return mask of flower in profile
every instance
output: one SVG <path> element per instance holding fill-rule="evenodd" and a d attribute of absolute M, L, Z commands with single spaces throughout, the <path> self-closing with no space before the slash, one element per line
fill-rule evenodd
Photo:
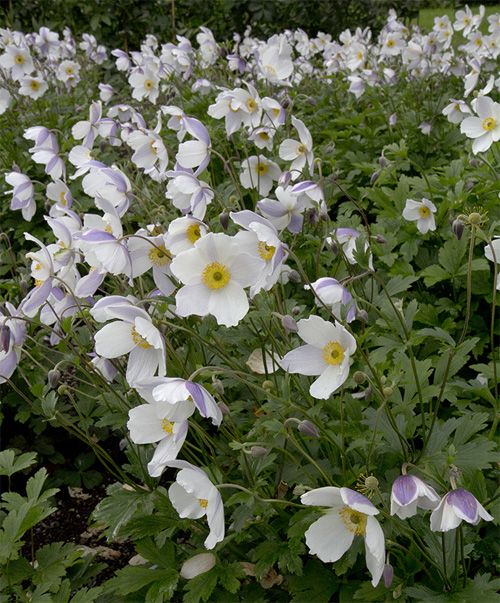
<path fill-rule="evenodd" d="M 436 531 L 445 532 L 457 528 L 463 520 L 473 525 L 477 525 L 482 518 L 486 521 L 491 521 L 494 519 L 484 508 L 470 492 L 462 488 L 458 488 L 447 493 L 442 499 L 431 515 L 430 522 L 431 530 Z"/>
<path fill-rule="evenodd" d="M 234 326 L 248 313 L 249 305 L 244 288 L 253 284 L 259 277 L 261 269 L 261 262 L 259 258 L 241 252 L 236 241 L 227 235 L 220 233 L 209 233 L 199 239 L 194 248 L 183 252 L 176 256 L 170 266 L 172 273 L 185 285 L 176 293 L 176 311 L 181 317 L 195 315 L 200 316 L 213 315 L 219 325 Z"/>
<path fill-rule="evenodd" d="M 327 277 L 323 277 L 308 285 L 304 285 L 304 289 L 312 289 L 316 297 L 316 303 L 320 308 L 323 304 L 330 307 L 335 316 L 342 317 L 342 312 L 345 312 L 345 320 L 349 323 L 355 319 L 356 313 L 356 305 L 350 292 L 334 278 Z"/>
<path fill-rule="evenodd" d="M 487 244 L 484 248 L 485 257 L 489 260 L 498 264 L 500 264 L 500 237 L 496 237 L 490 242 L 492 243 Z M 497 275 L 497 281 L 496 286 L 497 290 L 500 290 L 500 271 Z"/>
<path fill-rule="evenodd" d="M 472 145 L 472 150 L 474 154 L 487 151 L 493 143 L 500 140 L 500 103 L 495 102 L 490 98 L 486 96 L 479 96 L 476 100 L 474 107 L 477 117 L 467 117 L 461 123 L 461 132 L 469 138 L 475 139 Z"/>
<path fill-rule="evenodd" d="M 356 342 L 354 338 L 341 324 L 325 321 L 320 316 L 314 316 L 298 321 L 298 335 L 306 344 L 288 352 L 280 362 L 281 367 L 288 372 L 311 376 L 319 376 L 311 385 L 309 391 L 312 396 L 319 399 L 326 399 L 347 380 L 349 372 L 350 357 L 356 350 Z"/>
<path fill-rule="evenodd" d="M 279 148 L 279 155 L 281 159 L 292 162 L 290 168 L 292 174 L 292 178 L 296 179 L 300 174 L 307 162 L 311 174 L 313 173 L 314 161 L 314 155 L 312 149 L 312 137 L 309 131 L 302 121 L 292 116 L 292 123 L 294 127 L 299 135 L 299 141 L 292 139 L 285 139 L 281 144 Z"/>
<path fill-rule="evenodd" d="M 6 191 L 6 195 L 10 193 L 13 195 L 10 206 L 10 210 L 21 210 L 23 218 L 30 222 L 36 211 L 36 203 L 34 199 L 34 188 L 31 179 L 26 175 L 16 171 L 5 174 L 5 179 L 7 183 L 14 187 L 11 191 Z"/>
<path fill-rule="evenodd" d="M 416 201 L 412 199 L 407 199 L 405 207 L 402 214 L 405 219 L 409 221 L 417 221 L 417 228 L 422 234 L 426 234 L 429 230 L 435 232 L 436 226 L 434 214 L 437 210 L 436 206 L 429 200 L 423 197 L 422 201 Z"/>
<path fill-rule="evenodd" d="M 355 536 L 363 536 L 365 543 L 365 549 L 366 563 L 372 577 L 372 586 L 377 586 L 383 574 L 385 563 L 385 543 L 383 531 L 379 523 L 375 517 L 379 512 L 369 499 L 360 493 L 345 487 L 324 487 L 308 491 L 300 497 L 303 505 L 328 507 L 326 513 L 311 525 L 305 533 L 306 543 L 311 554 L 316 554 L 320 560 L 326 563 L 334 562 L 340 559 L 351 546 Z"/>
<path fill-rule="evenodd" d="M 439 497 L 433 488 L 414 475 L 400 475 L 393 483 L 391 493 L 391 515 L 396 515 L 402 519 L 405 519 L 414 516 L 417 512 L 417 507 L 429 510 L 434 510 L 439 503 Z"/>
<path fill-rule="evenodd" d="M 213 549 L 216 544 L 224 539 L 225 531 L 223 502 L 218 490 L 212 483 L 204 471 L 185 461 L 172 461 L 167 465 L 181 468 L 176 477 L 176 481 L 169 487 L 168 496 L 173 506 L 181 518 L 198 519 L 206 515 L 210 532 L 204 543 L 206 549 Z"/>

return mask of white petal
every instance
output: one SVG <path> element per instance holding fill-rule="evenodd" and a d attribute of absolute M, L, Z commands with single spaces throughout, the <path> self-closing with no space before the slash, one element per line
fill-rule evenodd
<path fill-rule="evenodd" d="M 95 350 L 98 355 L 110 359 L 119 357 L 130 352 L 135 346 L 132 336 L 132 324 L 121 321 L 114 321 L 106 325 L 95 334 Z"/>
<path fill-rule="evenodd" d="M 383 531 L 379 523 L 374 517 L 368 516 L 367 520 L 365 536 L 365 542 L 366 564 L 372 576 L 372 584 L 375 588 L 379 582 L 383 572 L 385 563 L 385 543 Z"/>
<path fill-rule="evenodd" d="M 339 366 L 328 366 L 320 376 L 311 385 L 309 391 L 312 396 L 318 399 L 326 399 L 344 383 L 348 376 L 349 369 L 347 365 L 345 367 Z"/>
<path fill-rule="evenodd" d="M 133 442 L 137 444 L 144 444 L 157 442 L 168 436 L 162 427 L 160 418 L 155 407 L 150 404 L 144 404 L 129 410 L 129 419 L 127 423 L 127 427 L 130 432 L 130 437 Z"/>
<path fill-rule="evenodd" d="M 334 562 L 341 558 L 350 547 L 354 538 L 354 534 L 347 529 L 337 511 L 330 511 L 311 525 L 305 533 L 306 542 L 311 554 L 316 554 L 321 561 L 325 562 Z"/>
<path fill-rule="evenodd" d="M 287 353 L 280 362 L 281 367 L 289 373 L 296 373 L 311 376 L 315 376 L 320 375 L 324 372 L 326 365 L 323 359 L 322 350 L 316 347 L 309 345 L 303 345 Z"/>
<path fill-rule="evenodd" d="M 336 506 L 341 507 L 344 505 L 340 492 L 340 488 L 336 487 L 323 487 L 314 489 L 306 493 L 301 496 L 301 503 L 305 505 L 317 506 L 336 507 Z"/>
<path fill-rule="evenodd" d="M 224 288 L 210 292 L 208 302 L 209 313 L 216 317 L 217 323 L 229 327 L 234 326 L 248 313 L 249 305 L 247 295 L 242 287 L 236 282 L 230 281 Z"/>

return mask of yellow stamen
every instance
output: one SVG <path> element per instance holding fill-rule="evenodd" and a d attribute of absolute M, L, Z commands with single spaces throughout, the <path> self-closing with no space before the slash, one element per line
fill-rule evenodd
<path fill-rule="evenodd" d="M 390 48 L 394 47 L 395 43 L 396 42 L 392 39 L 390 39 L 388 40 L 386 45 Z"/>
<path fill-rule="evenodd" d="M 430 214 L 431 213 L 429 208 L 427 206 L 423 205 L 419 207 L 418 211 L 421 218 L 428 218 Z"/>
<path fill-rule="evenodd" d="M 198 499 L 199 504 L 201 508 L 206 509 L 208 506 L 208 500 L 206 499 L 200 498 L 202 499 Z"/>
<path fill-rule="evenodd" d="M 257 109 L 257 104 L 255 100 L 251 98 L 246 101 L 246 106 L 248 110 L 252 113 L 256 111 Z"/>
<path fill-rule="evenodd" d="M 202 274 L 202 281 L 209 289 L 217 290 L 226 287 L 230 280 L 231 275 L 227 267 L 222 264 L 217 262 L 214 262 L 206 266 Z"/>
<path fill-rule="evenodd" d="M 271 260 L 274 255 L 275 251 L 275 247 L 268 244 L 262 241 L 258 241 L 258 251 L 260 256 L 263 260 L 267 261 Z"/>
<path fill-rule="evenodd" d="M 139 334 L 135 327 L 132 327 L 131 332 L 132 338 L 135 344 L 143 349 L 148 349 L 152 348 L 152 345 L 144 338 Z"/>
<path fill-rule="evenodd" d="M 297 148 L 297 153 L 299 154 L 303 154 L 305 153 L 307 149 L 306 149 L 305 145 L 301 144 L 299 144 L 299 146 Z"/>
<path fill-rule="evenodd" d="M 163 418 L 161 422 L 162 428 L 169 436 L 173 433 L 174 423 L 170 422 L 167 418 Z"/>
<path fill-rule="evenodd" d="M 193 224 L 188 227 L 186 231 L 186 235 L 189 241 L 193 244 L 201 237 L 200 226 L 197 224 Z"/>
<path fill-rule="evenodd" d="M 335 366 L 341 364 L 344 358 L 345 353 L 344 349 L 339 342 L 335 341 L 330 341 L 324 346 L 323 351 L 323 360 L 328 364 Z"/>
<path fill-rule="evenodd" d="M 30 83 L 30 86 L 33 91 L 36 91 L 40 89 L 40 83 L 37 81 L 36 80 L 32 80 Z"/>
<path fill-rule="evenodd" d="M 146 90 L 150 90 L 153 88 L 154 84 L 152 80 L 148 79 L 147 78 L 144 82 L 144 87 Z"/>
<path fill-rule="evenodd" d="M 152 247 L 148 254 L 148 256 L 154 266 L 162 267 L 170 263 L 172 258 L 170 252 L 166 249 L 164 245 L 160 245 L 156 247 Z"/>
<path fill-rule="evenodd" d="M 269 166 L 265 163 L 259 161 L 257 164 L 256 169 L 256 170 L 259 175 L 265 175 L 269 170 Z"/>
<path fill-rule="evenodd" d="M 60 203 L 62 206 L 66 206 L 67 204 L 66 195 L 65 197 L 66 193 L 65 191 L 61 191 L 60 196 L 59 194 Z"/>
<path fill-rule="evenodd" d="M 482 126 L 483 130 L 488 131 L 490 131 L 494 129 L 496 125 L 496 120 L 491 117 L 487 117 L 489 118 L 485 118 L 482 122 Z"/>
<path fill-rule="evenodd" d="M 24 64 L 25 60 L 23 55 L 18 54 L 18 55 L 15 56 L 15 63 L 19 65 L 20 65 Z"/>
<path fill-rule="evenodd" d="M 353 510 L 349 507 L 345 506 L 339 513 L 342 520 L 347 529 L 352 533 L 356 535 L 364 535 L 366 529 L 367 517 L 366 515 L 358 511 Z"/>

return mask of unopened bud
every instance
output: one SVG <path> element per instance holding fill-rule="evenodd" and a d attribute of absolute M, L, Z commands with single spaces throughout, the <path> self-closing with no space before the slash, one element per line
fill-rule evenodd
<path fill-rule="evenodd" d="M 387 398 L 391 396 L 393 392 L 393 388 L 389 386 L 383 388 L 382 392 L 385 398 Z"/>
<path fill-rule="evenodd" d="M 286 95 L 282 98 L 281 103 L 281 104 L 284 110 L 285 109 L 290 105 L 290 99 L 288 95 Z"/>
<path fill-rule="evenodd" d="M 389 589 L 392 584 L 394 575 L 394 570 L 391 564 L 388 563 L 384 565 L 383 576 L 384 586 Z"/>
<path fill-rule="evenodd" d="M 353 379 L 355 383 L 359 385 L 363 384 L 367 380 L 367 376 L 364 372 L 360 371 L 356 371 L 353 375 Z"/>
<path fill-rule="evenodd" d="M 374 171 L 376 172 L 373 172 L 370 178 L 370 184 L 372 185 L 375 183 L 379 176 L 379 172 L 378 171 Z"/>
<path fill-rule="evenodd" d="M 284 481 L 282 479 L 278 485 L 276 496 L 279 499 L 283 499 L 288 491 L 289 488 L 287 483 Z"/>
<path fill-rule="evenodd" d="M 212 569 L 216 563 L 216 557 L 211 553 L 203 553 L 196 555 L 185 561 L 180 570 L 180 574 L 182 578 L 189 580 L 194 578 Z"/>
<path fill-rule="evenodd" d="M 250 448 L 250 455 L 255 458 L 260 458 L 264 457 L 268 454 L 268 450 L 261 446 L 255 445 Z"/>
<path fill-rule="evenodd" d="M 360 310 L 358 310 L 356 314 L 356 318 L 360 321 L 366 323 L 364 324 L 368 323 L 368 314 L 366 310 L 362 309 Z"/>
<path fill-rule="evenodd" d="M 225 392 L 224 386 L 222 382 L 218 379 L 214 377 L 213 376 L 212 381 L 213 389 L 218 395 L 223 396 Z"/>
<path fill-rule="evenodd" d="M 302 420 L 304 421 L 300 421 L 297 427 L 298 431 L 305 435 L 315 438 L 317 438 L 321 435 L 318 429 L 311 421 L 307 420 Z"/>
<path fill-rule="evenodd" d="M 386 239 L 383 235 L 377 234 L 375 240 L 376 238 L 377 243 L 384 244 L 388 241 Z"/>
<path fill-rule="evenodd" d="M 478 160 L 474 158 L 472 158 L 469 163 L 471 167 L 475 168 L 479 167 L 480 164 Z"/>
<path fill-rule="evenodd" d="M 58 395 L 63 396 L 67 394 L 69 390 L 67 385 L 66 384 L 62 384 L 58 387 L 57 391 Z"/>
<path fill-rule="evenodd" d="M 473 213 L 469 214 L 468 219 L 471 225 L 477 226 L 480 225 L 483 219 L 480 213 L 476 212 L 471 212 Z"/>
<path fill-rule="evenodd" d="M 309 104 L 313 106 L 317 106 L 317 101 L 313 96 L 309 96 L 307 100 Z"/>
<path fill-rule="evenodd" d="M 292 314 L 295 315 L 299 315 L 301 312 L 301 308 L 298 306 L 294 306 L 292 309 Z"/>
<path fill-rule="evenodd" d="M 48 372 L 47 378 L 48 376 L 48 383 L 51 388 L 54 389 L 58 386 L 61 376 L 61 372 L 57 369 L 53 369 Z"/>
<path fill-rule="evenodd" d="M 281 323 L 283 327 L 287 332 L 292 333 L 297 333 L 298 331 L 298 327 L 296 322 L 292 316 L 288 315 L 284 315 L 281 319 Z"/>
<path fill-rule="evenodd" d="M 378 160 L 380 167 L 383 168 L 389 165 L 389 163 L 387 159 L 383 156 L 380 156 Z"/>
<path fill-rule="evenodd" d="M 466 192 L 468 192 L 474 187 L 475 183 L 474 181 L 470 180 L 469 180 L 465 182 L 464 188 Z"/>
<path fill-rule="evenodd" d="M 221 225 L 224 230 L 228 230 L 227 229 L 229 225 L 229 213 L 226 211 L 224 211 L 220 213 L 219 217 L 219 221 Z"/>
<path fill-rule="evenodd" d="M 288 274 L 289 283 L 290 282 L 295 283 L 299 283 L 301 282 L 301 278 L 299 274 L 296 270 L 291 270 Z"/>
<path fill-rule="evenodd" d="M 0 350 L 4 352 L 8 352 L 10 345 L 11 336 L 11 332 L 9 327 L 5 325 L 1 325 L 0 328 Z"/>
<path fill-rule="evenodd" d="M 265 380 L 262 384 L 262 388 L 265 390 L 269 392 L 273 390 L 274 388 L 274 383 L 270 380 Z"/>
<path fill-rule="evenodd" d="M 327 244 L 330 249 L 334 255 L 338 255 L 339 251 L 339 247 L 336 241 L 335 241 L 331 238 L 332 239 L 327 239 Z"/>
<path fill-rule="evenodd" d="M 451 229 L 459 241 L 462 238 L 465 226 L 463 222 L 458 218 L 456 218 L 452 223 Z"/>
<path fill-rule="evenodd" d="M 319 219 L 318 212 L 313 208 L 307 214 L 309 222 L 313 225 L 315 225 L 318 223 Z"/>
<path fill-rule="evenodd" d="M 224 402 L 220 401 L 217 404 L 223 415 L 227 415 L 230 414 L 230 410 L 229 408 Z"/>

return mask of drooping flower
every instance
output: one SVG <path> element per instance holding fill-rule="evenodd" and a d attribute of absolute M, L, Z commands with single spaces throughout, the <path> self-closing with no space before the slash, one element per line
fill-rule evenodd
<path fill-rule="evenodd" d="M 434 510 L 439 503 L 439 497 L 433 488 L 414 475 L 400 475 L 393 483 L 391 491 L 391 515 L 396 515 L 402 519 L 405 519 L 414 516 L 417 512 L 417 507 L 429 510 Z"/>
<path fill-rule="evenodd" d="M 261 267 L 259 259 L 241 252 L 236 242 L 230 237 L 221 233 L 210 233 L 198 239 L 193 249 L 182 252 L 173 259 L 170 271 L 185 285 L 176 293 L 176 311 L 181 316 L 195 315 L 199 316 L 214 315 L 219 325 L 234 326 L 248 313 L 249 305 L 244 288 L 253 284 L 258 277 Z"/>
<path fill-rule="evenodd" d="M 323 277 L 308 285 L 304 285 L 305 289 L 312 289 L 317 298 L 316 303 L 320 308 L 322 304 L 331 307 L 333 314 L 339 318 L 343 317 L 341 312 L 345 312 L 345 320 L 350 323 L 355 319 L 356 313 L 356 305 L 350 292 L 334 278 L 327 277 Z"/>
<path fill-rule="evenodd" d="M 288 352 L 280 362 L 281 367 L 288 372 L 311 376 L 319 376 L 311 385 L 309 391 L 312 396 L 319 399 L 326 399 L 347 380 L 349 372 L 350 357 L 356 350 L 356 342 L 354 338 L 343 326 L 336 322 L 332 323 L 314 315 L 298 321 L 298 335 L 306 344 Z"/>
<path fill-rule="evenodd" d="M 279 230 L 287 229 L 291 232 L 295 234 L 301 231 L 304 219 L 303 214 L 306 208 L 314 206 L 311 201 L 306 195 L 293 192 L 291 187 L 286 187 L 278 186 L 275 191 L 277 200 L 266 198 L 259 201 L 257 205 L 258 210 Z"/>
<path fill-rule="evenodd" d="M 172 461 L 167 465 L 181 468 L 176 477 L 176 481 L 169 487 L 168 496 L 173 506 L 181 518 L 198 519 L 206 515 L 210 532 L 204 543 L 206 549 L 213 549 L 216 544 L 224 539 L 225 532 L 223 503 L 219 492 L 202 469 L 196 467 L 184 461 Z"/>
<path fill-rule="evenodd" d="M 365 543 L 366 563 L 372 577 L 372 585 L 377 586 L 383 574 L 385 563 L 385 543 L 383 531 L 375 517 L 379 512 L 369 499 L 357 492 L 348 488 L 327 487 L 312 490 L 301 496 L 301 501 L 304 505 L 328 507 L 327 512 L 319 519 L 312 524 L 305 533 L 306 543 L 311 554 L 316 554 L 320 560 L 326 563 L 334 562 L 340 559 L 351 546 L 355 536 L 363 536 Z"/>
<path fill-rule="evenodd" d="M 26 175 L 16 171 L 5 174 L 5 179 L 7 183 L 14 187 L 11 191 L 6 191 L 6 194 L 12 194 L 13 196 L 10 205 L 10 210 L 21 210 L 23 218 L 30 222 L 36 211 L 36 204 L 34 198 L 34 188 L 31 179 Z"/>
<path fill-rule="evenodd" d="M 473 525 L 477 525 L 481 519 L 492 522 L 493 518 L 470 492 L 462 488 L 458 488 L 447 493 L 442 499 L 431 515 L 430 522 L 431 530 L 436 531 L 445 532 L 457 528 L 463 520 Z"/>
<path fill-rule="evenodd" d="M 279 155 L 281 159 L 292 162 L 290 168 L 292 175 L 292 179 L 296 179 L 301 173 L 307 162 L 309 167 L 309 171 L 312 175 L 314 164 L 314 155 L 312 151 L 312 137 L 309 131 L 302 121 L 292 116 L 292 123 L 294 127 L 299 135 L 299 141 L 292 139 L 285 139 L 281 144 L 279 148 Z"/>
<path fill-rule="evenodd" d="M 412 199 L 407 199 L 405 207 L 402 214 L 405 219 L 409 221 L 417 221 L 417 228 L 422 234 L 426 234 L 429 231 L 435 231 L 436 226 L 434 214 L 437 210 L 436 206 L 429 200 L 423 197 L 421 201 L 416 201 Z"/>

